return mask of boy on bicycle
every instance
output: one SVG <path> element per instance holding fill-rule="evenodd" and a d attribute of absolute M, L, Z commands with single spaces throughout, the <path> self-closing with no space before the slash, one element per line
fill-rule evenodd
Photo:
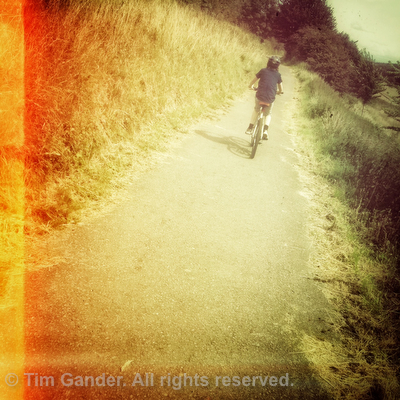
<path fill-rule="evenodd" d="M 276 94 L 283 94 L 283 87 L 281 75 L 278 71 L 280 63 L 279 57 L 275 56 L 271 56 L 268 60 L 267 67 L 262 69 L 257 73 L 255 78 L 251 82 L 249 86 L 250 89 L 254 89 L 254 84 L 259 80 L 257 92 L 255 98 L 255 106 L 248 129 L 246 130 L 246 134 L 251 134 L 259 112 L 260 106 L 266 105 L 264 110 L 265 120 L 264 133 L 262 139 L 267 140 L 268 138 L 268 130 L 271 119 L 271 112 Z"/>

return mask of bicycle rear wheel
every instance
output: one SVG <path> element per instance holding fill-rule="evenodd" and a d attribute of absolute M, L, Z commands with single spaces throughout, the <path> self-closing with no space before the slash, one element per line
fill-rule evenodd
<path fill-rule="evenodd" d="M 262 121 L 258 120 L 257 124 L 251 138 L 251 143 L 252 149 L 250 158 L 253 159 L 256 153 L 258 145 L 261 139 L 262 129 Z"/>

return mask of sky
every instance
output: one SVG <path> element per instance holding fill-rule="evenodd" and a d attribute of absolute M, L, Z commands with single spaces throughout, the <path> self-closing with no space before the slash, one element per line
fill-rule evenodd
<path fill-rule="evenodd" d="M 358 41 L 357 44 L 360 49 L 365 48 L 374 58 L 377 62 L 388 62 L 389 60 L 393 62 L 400 60 L 400 0 L 327 0 L 327 2 L 333 9 L 338 31 L 347 33 L 353 41 Z"/>

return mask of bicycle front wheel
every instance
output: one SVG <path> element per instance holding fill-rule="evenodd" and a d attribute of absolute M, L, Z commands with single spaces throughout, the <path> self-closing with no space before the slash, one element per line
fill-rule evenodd
<path fill-rule="evenodd" d="M 256 153 L 258 145 L 261 139 L 262 131 L 262 124 L 260 120 L 259 120 L 256 127 L 255 126 L 255 131 L 252 136 L 251 141 L 252 149 L 250 158 L 253 159 Z"/>

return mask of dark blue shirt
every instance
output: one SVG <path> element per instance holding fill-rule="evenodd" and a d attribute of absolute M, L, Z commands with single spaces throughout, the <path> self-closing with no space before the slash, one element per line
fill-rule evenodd
<path fill-rule="evenodd" d="M 256 96 L 259 100 L 268 103 L 272 103 L 275 99 L 278 84 L 282 83 L 281 75 L 278 71 L 266 68 L 264 68 L 257 73 L 255 77 L 259 78 L 258 88 Z"/>

